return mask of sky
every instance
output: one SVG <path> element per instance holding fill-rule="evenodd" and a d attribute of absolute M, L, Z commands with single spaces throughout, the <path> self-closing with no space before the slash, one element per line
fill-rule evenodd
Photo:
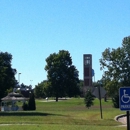
<path fill-rule="evenodd" d="M 83 54 L 92 54 L 92 67 L 95 72 L 95 81 L 100 80 L 103 72 L 100 69 L 100 65 L 99 60 L 102 56 L 102 52 L 108 47 L 117 49 L 116 48 L 121 46 L 123 38 L 130 35 L 130 0 L 0 0 L 0 52 L 7 52 L 11 54 L 13 58 L 12 61 L 12 68 L 15 68 L 17 71 L 16 78 L 18 81 L 18 74 L 20 79 L 20 83 L 24 83 L 26 85 L 30 85 L 30 83 L 33 87 L 39 83 L 47 79 L 47 74 L 45 70 L 46 61 L 45 61 L 48 56 L 53 53 L 57 53 L 61 50 L 65 50 L 69 51 L 72 58 L 73 64 L 79 72 L 79 79 L 83 79 Z"/>

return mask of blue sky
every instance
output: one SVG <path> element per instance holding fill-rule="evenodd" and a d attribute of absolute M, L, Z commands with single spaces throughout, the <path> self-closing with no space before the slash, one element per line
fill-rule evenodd
<path fill-rule="evenodd" d="M 12 67 L 17 69 L 16 79 L 18 79 L 18 73 L 21 73 L 20 78 L 20 83 L 23 83 L 27 85 L 31 85 L 31 79 L 33 87 L 48 77 L 44 69 L 46 64 L 45 59 L 52 53 L 56 52 L 56 53 L 60 50 L 68 50 L 72 58 L 73 63 L 79 71 L 79 78 L 83 80 L 83 54 L 92 54 L 93 62 L 93 68 L 95 71 L 95 81 L 101 79 L 102 75 L 102 71 L 100 71 L 100 65 L 99 60 L 103 51 L 108 47 L 112 48 L 116 48 L 120 46 L 123 38 L 130 35 L 130 0 L 67 0 L 0 0 L 0 51 L 4 52 L 8 52 L 12 54 L 13 58 L 12 63 Z"/>

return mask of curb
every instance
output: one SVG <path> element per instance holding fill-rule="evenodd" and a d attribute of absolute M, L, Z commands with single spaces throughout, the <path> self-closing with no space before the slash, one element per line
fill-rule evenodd
<path fill-rule="evenodd" d="M 125 125 L 127 124 L 126 121 L 126 114 L 122 114 L 117 116 L 114 118 L 115 121 L 120 122 Z"/>

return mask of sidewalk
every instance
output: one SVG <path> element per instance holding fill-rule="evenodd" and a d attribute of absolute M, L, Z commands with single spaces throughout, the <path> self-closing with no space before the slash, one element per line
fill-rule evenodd
<path fill-rule="evenodd" d="M 115 117 L 115 121 L 120 122 L 123 124 L 118 126 L 118 127 L 127 126 L 127 119 L 125 114 L 121 114 L 123 115 L 119 115 Z"/>
<path fill-rule="evenodd" d="M 118 122 L 120 122 L 125 125 L 127 124 L 127 120 L 126 116 L 120 118 L 119 117 Z"/>

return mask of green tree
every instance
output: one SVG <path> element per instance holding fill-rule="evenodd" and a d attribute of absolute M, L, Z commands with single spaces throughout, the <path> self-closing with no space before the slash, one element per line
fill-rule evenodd
<path fill-rule="evenodd" d="M 112 100 L 113 104 L 113 107 L 118 108 L 119 108 L 119 94 L 118 93 L 114 95 L 113 95 Z"/>
<path fill-rule="evenodd" d="M 21 91 L 22 90 L 31 90 L 32 88 L 32 86 L 30 84 L 29 86 L 24 84 L 23 82 L 19 87 Z"/>
<path fill-rule="evenodd" d="M 28 109 L 31 110 L 36 110 L 36 106 L 34 94 L 31 90 L 29 101 L 28 104 Z"/>
<path fill-rule="evenodd" d="M 83 91 L 84 81 L 81 79 L 80 79 L 78 84 L 80 91 L 80 96 L 83 97 L 84 95 Z"/>
<path fill-rule="evenodd" d="M 107 73 L 105 74 L 110 80 L 114 80 L 122 83 L 123 86 L 129 86 L 130 84 L 130 35 L 129 37 L 125 37 L 123 40 L 122 47 L 118 47 L 117 49 L 111 49 L 109 48 L 105 49 L 105 50 L 102 54 L 102 58 L 100 60 L 101 70 L 106 69 L 107 69 Z"/>
<path fill-rule="evenodd" d="M 84 101 L 87 108 L 89 109 L 94 103 L 93 104 L 94 97 L 89 89 L 88 91 L 87 89 L 87 91 L 85 95 Z"/>
<path fill-rule="evenodd" d="M 41 83 L 37 83 L 39 84 L 35 86 L 35 92 L 34 90 L 35 94 L 35 97 L 38 98 L 42 98 L 49 97 L 51 95 L 49 90 L 49 86 L 50 86 L 48 81 L 46 80 L 42 81 Z"/>
<path fill-rule="evenodd" d="M 39 84 L 35 86 L 35 94 L 36 98 L 42 98 L 46 95 L 44 95 L 44 89 L 43 91 L 44 87 L 43 89 L 44 85 L 43 87 L 43 82 L 39 83 L 37 83 Z"/>
<path fill-rule="evenodd" d="M 126 86 L 130 86 L 130 36 L 126 37 L 125 37 L 122 42 L 122 46 L 117 48 L 118 49 L 113 49 L 107 48 L 102 54 L 102 58 L 100 60 L 101 70 L 105 70 L 103 75 L 105 78 L 105 86 L 108 91 L 109 94 L 114 95 L 118 95 L 118 89 L 121 87 Z M 117 97 L 119 96 L 115 96 Z"/>
<path fill-rule="evenodd" d="M 73 65 L 72 64 L 72 60 L 68 51 L 62 50 L 58 52 L 60 53 L 55 54 L 57 53 L 50 54 L 50 56 L 46 58 L 47 66 L 46 64 L 45 69 L 47 72 L 47 76 L 49 84 L 48 89 L 51 91 L 52 95 L 56 97 L 56 101 L 58 101 L 58 97 L 69 96 L 76 96 L 78 94 L 79 90 L 78 86 L 77 86 L 79 81 L 78 74 L 78 72 L 75 66 Z"/>
<path fill-rule="evenodd" d="M 7 92 L 9 89 L 14 88 L 17 82 L 15 79 L 16 69 L 13 69 L 11 63 L 12 59 L 12 55 L 7 52 L 3 53 L 4 52 L 0 52 L 0 99 L 5 96 L 6 96 Z"/>

